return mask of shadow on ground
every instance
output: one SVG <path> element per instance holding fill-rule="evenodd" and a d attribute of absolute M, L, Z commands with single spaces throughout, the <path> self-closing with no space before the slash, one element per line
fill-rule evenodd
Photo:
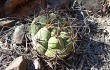
<path fill-rule="evenodd" d="M 91 23 L 88 24 L 89 23 L 87 23 L 89 27 L 90 29 L 90 33 L 86 35 L 83 34 L 82 37 L 80 45 L 78 44 L 77 43 L 77 48 L 74 55 L 73 54 L 73 58 L 69 60 L 70 64 L 71 66 L 72 64 L 72 68 L 69 69 L 82 70 L 91 70 L 89 69 L 93 70 L 104 69 L 104 70 L 108 69 L 109 70 L 110 68 L 110 46 L 106 44 L 105 44 L 102 42 L 98 42 L 93 40 L 93 36 L 97 35 L 95 34 L 99 32 L 100 32 L 97 26 L 97 24 Z M 98 37 L 97 38 L 98 40 Z"/>

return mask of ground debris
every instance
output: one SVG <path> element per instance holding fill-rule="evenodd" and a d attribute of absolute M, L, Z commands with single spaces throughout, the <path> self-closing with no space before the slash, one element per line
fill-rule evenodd
<path fill-rule="evenodd" d="M 18 57 L 12 61 L 9 65 L 5 70 L 27 70 L 28 62 L 29 61 L 22 56 L 21 56 L 19 57 Z"/>

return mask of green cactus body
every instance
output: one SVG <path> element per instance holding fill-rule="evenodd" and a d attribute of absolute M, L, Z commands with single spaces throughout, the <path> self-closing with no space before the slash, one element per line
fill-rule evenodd
<path fill-rule="evenodd" d="M 74 43 L 72 41 L 74 40 L 71 40 L 71 35 L 75 33 L 71 33 L 71 28 L 67 26 L 69 25 L 66 20 L 64 17 L 64 19 L 60 16 L 56 14 L 52 13 L 50 13 L 48 17 L 44 15 L 41 15 L 37 22 L 34 22 L 37 24 L 31 24 L 30 29 L 31 27 L 30 32 L 32 36 L 33 48 L 39 52 L 39 53 L 43 54 L 48 57 L 53 57 L 60 56 L 58 57 L 63 58 L 70 54 L 74 49 Z M 52 24 L 47 23 L 51 20 L 52 20 Z M 48 24 L 48 28 L 47 26 Z M 65 27 L 66 26 L 68 27 Z"/>
<path fill-rule="evenodd" d="M 32 37 L 38 32 L 41 27 L 41 24 L 37 23 L 40 17 L 39 15 L 38 17 L 34 18 L 34 19 L 29 27 L 29 33 L 31 34 L 31 38 Z"/>
<path fill-rule="evenodd" d="M 55 58 L 57 54 L 57 52 L 62 51 L 58 49 L 47 49 L 47 50 L 45 54 L 47 57 L 51 57 Z"/>
<path fill-rule="evenodd" d="M 52 13 L 49 14 L 51 15 L 49 15 L 51 19 L 52 20 L 56 19 L 57 15 L 56 17 L 56 14 Z"/>
<path fill-rule="evenodd" d="M 48 48 L 45 54 L 46 56 L 51 57 L 55 57 L 57 53 L 59 53 L 64 47 L 63 42 L 61 38 L 51 37 L 50 38 L 48 42 Z"/>
<path fill-rule="evenodd" d="M 32 37 L 36 34 L 41 27 L 41 25 L 39 24 L 32 23 L 30 26 L 30 33 Z"/>
<path fill-rule="evenodd" d="M 68 55 L 71 51 L 72 53 L 73 48 L 73 44 L 71 40 L 69 39 L 67 40 L 63 39 L 64 44 L 65 42 L 64 47 L 65 47 L 62 51 L 61 55 Z"/>
<path fill-rule="evenodd" d="M 60 33 L 61 38 L 65 39 L 66 37 L 66 40 L 69 36 L 68 32 L 64 32 L 64 31 Z"/>
<path fill-rule="evenodd" d="M 70 37 L 69 31 L 70 32 L 66 27 L 64 30 L 60 32 L 60 36 L 63 40 L 64 44 L 64 46 L 68 43 L 66 42 Z"/>
<path fill-rule="evenodd" d="M 51 35 L 51 36 L 55 36 L 57 33 L 57 29 L 55 27 L 53 30 L 52 28 Z"/>
<path fill-rule="evenodd" d="M 54 49 L 63 49 L 64 47 L 63 42 L 61 38 L 51 37 L 48 42 L 48 48 L 51 49 L 49 48 Z"/>
<path fill-rule="evenodd" d="M 64 31 L 62 31 L 60 35 L 63 40 L 64 46 L 65 47 L 62 51 L 61 55 L 68 55 L 73 49 L 73 44 L 70 37 L 70 35 L 69 31 L 70 33 L 69 29 L 64 29 Z"/>
<path fill-rule="evenodd" d="M 47 48 L 47 46 L 43 46 L 49 44 L 46 42 L 44 43 L 40 44 L 42 43 L 36 43 L 34 47 L 32 48 L 36 50 L 41 54 L 44 54 L 46 52 Z"/>
<path fill-rule="evenodd" d="M 45 27 L 44 27 L 40 29 L 37 33 L 35 37 L 38 39 L 48 41 L 50 37 L 51 34 L 49 30 Z"/>
<path fill-rule="evenodd" d="M 42 49 L 41 51 L 44 51 L 39 53 L 45 53 L 45 52 L 48 47 L 48 41 L 50 37 L 51 34 L 49 30 L 45 27 L 41 28 L 33 38 L 33 42 L 35 45 L 37 50 Z M 41 45 L 38 46 L 36 42 L 37 39 L 39 41 L 37 42 Z M 38 48 L 37 49 L 37 47 L 38 47 Z"/>
<path fill-rule="evenodd" d="M 59 21 L 60 23 L 64 23 L 66 20 L 66 19 L 61 17 L 60 15 L 59 17 Z"/>
<path fill-rule="evenodd" d="M 39 18 L 38 23 L 39 23 L 44 26 L 45 25 L 47 24 L 49 20 L 46 16 L 43 15 Z"/>

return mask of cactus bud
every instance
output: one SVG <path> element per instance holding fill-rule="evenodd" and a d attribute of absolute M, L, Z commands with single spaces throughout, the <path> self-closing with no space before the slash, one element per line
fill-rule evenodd
<path fill-rule="evenodd" d="M 47 24 L 49 20 L 46 16 L 42 15 L 39 19 L 38 23 L 40 23 L 42 25 L 46 25 Z"/>
<path fill-rule="evenodd" d="M 49 14 L 51 15 L 49 15 L 51 19 L 52 20 L 56 19 L 57 15 L 56 17 L 56 14 L 52 13 Z"/>

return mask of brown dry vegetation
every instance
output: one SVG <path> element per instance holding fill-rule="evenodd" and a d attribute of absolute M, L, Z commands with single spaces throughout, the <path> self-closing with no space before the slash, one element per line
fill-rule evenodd
<path fill-rule="evenodd" d="M 14 16 L 19 17 L 24 17 L 34 14 L 34 11 L 39 9 L 35 9 L 39 7 L 39 5 L 42 5 L 40 4 L 44 5 L 45 0 L 1 0 L 0 4 L 1 2 L 0 6 L 1 5 L 0 7 L 2 7 L 1 12 L 2 10 L 2 14 L 3 13 L 6 15 L 16 17 Z"/>

